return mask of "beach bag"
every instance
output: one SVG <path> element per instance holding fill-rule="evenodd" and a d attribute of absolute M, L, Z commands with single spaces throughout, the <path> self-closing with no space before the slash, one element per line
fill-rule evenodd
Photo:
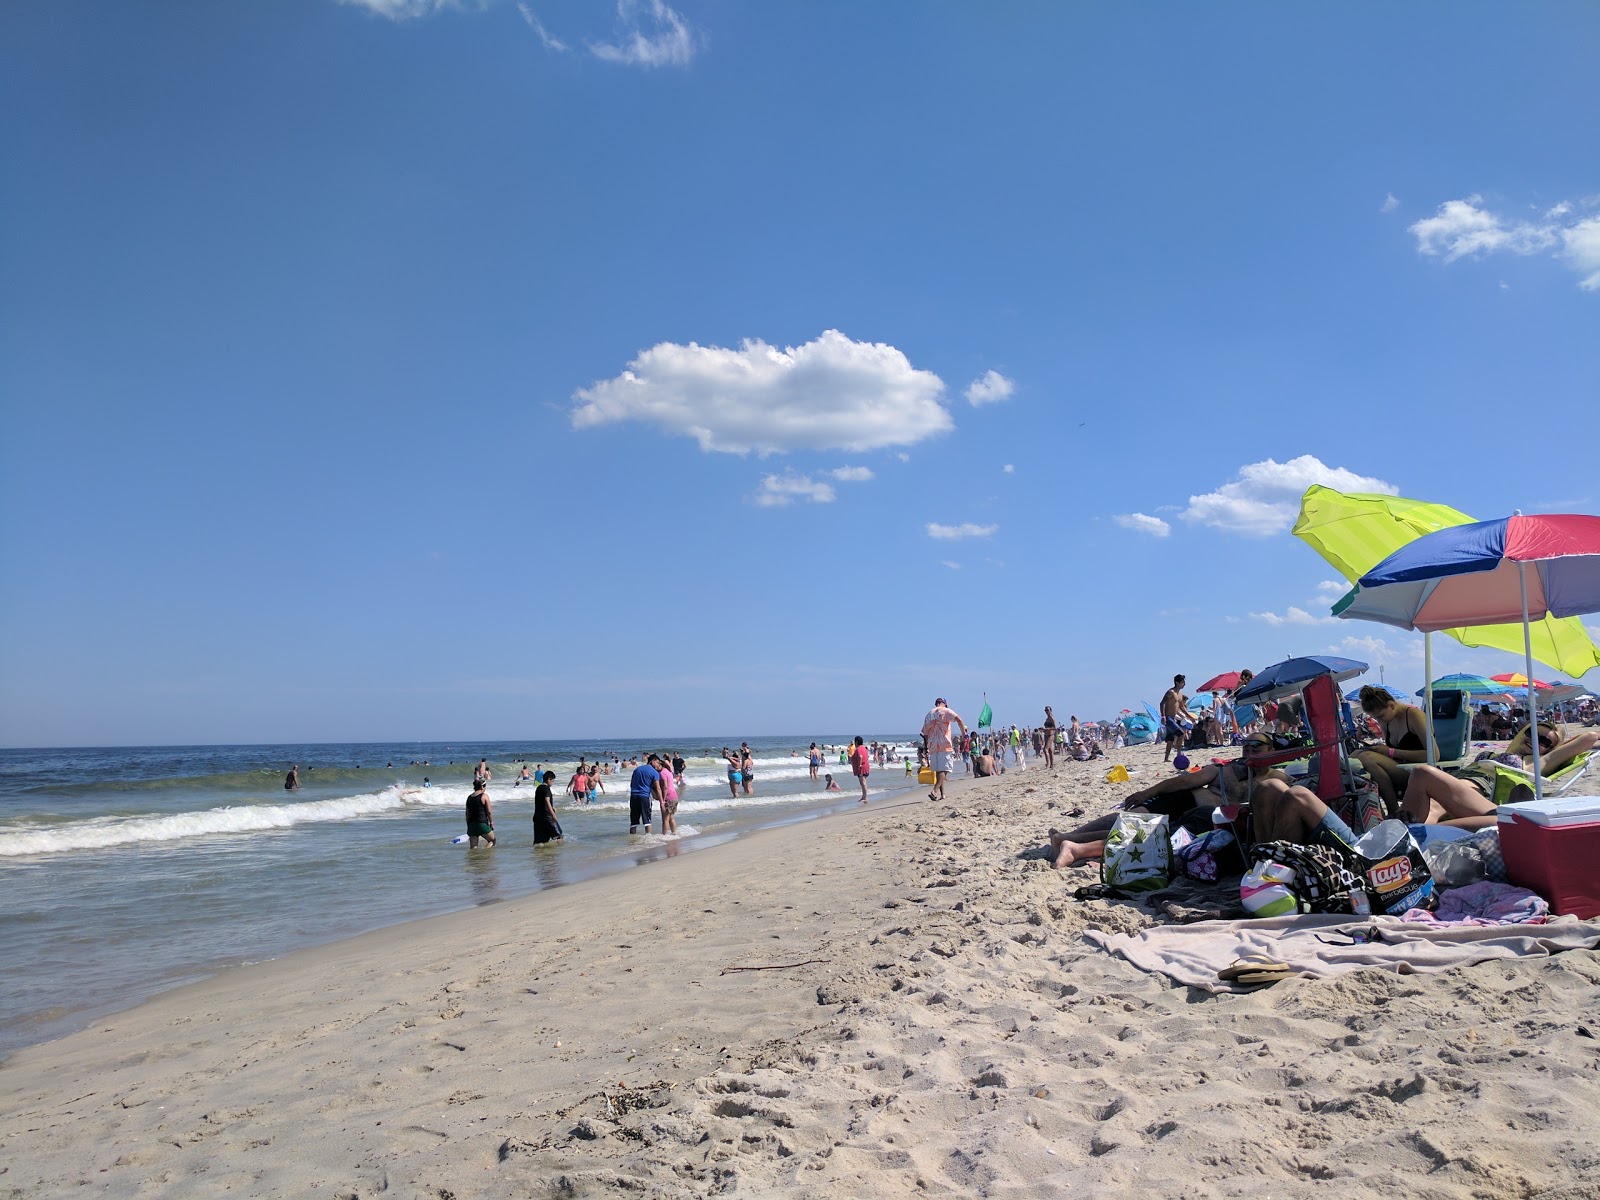
<path fill-rule="evenodd" d="M 1403 820 L 1386 820 L 1361 837 L 1355 847 L 1373 913 L 1399 915 L 1413 908 L 1428 908 L 1434 892 L 1433 875 L 1422 849 Z"/>
<path fill-rule="evenodd" d="M 1222 875 L 1243 871 L 1244 865 L 1235 836 L 1230 829 L 1214 829 L 1193 838 L 1174 850 L 1174 870 L 1184 877 L 1204 882 L 1214 882 Z"/>
<path fill-rule="evenodd" d="M 1163 815 L 1151 815 L 1120 812 L 1106 839 L 1102 862 L 1101 876 L 1103 884 L 1124 892 L 1152 891 L 1168 886 L 1170 870 L 1170 847 L 1167 818 Z"/>
<path fill-rule="evenodd" d="M 1241 880 L 1241 904 L 1256 916 L 1274 916 L 1289 913 L 1352 913 L 1350 897 L 1352 890 L 1362 887 L 1362 879 L 1345 853 L 1328 846 L 1276 841 L 1255 846 L 1250 856 L 1254 864 Z M 1293 904 L 1283 903 L 1286 896 Z"/>

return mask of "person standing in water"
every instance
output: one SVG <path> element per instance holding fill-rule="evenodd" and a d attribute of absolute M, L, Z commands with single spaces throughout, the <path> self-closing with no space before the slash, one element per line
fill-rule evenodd
<path fill-rule="evenodd" d="M 477 786 L 485 786 L 492 778 L 492 773 L 487 763 L 486 758 L 483 758 L 475 769 L 474 776 L 474 784 Z"/>
<path fill-rule="evenodd" d="M 546 771 L 535 788 L 533 821 L 535 845 L 564 841 L 564 836 L 554 809 L 552 784 L 556 777 L 554 771 Z"/>
<path fill-rule="evenodd" d="M 813 742 L 809 746 L 808 759 L 810 781 L 814 783 L 819 782 L 819 772 L 822 762 L 822 756 L 817 744 Z"/>
<path fill-rule="evenodd" d="M 528 766 L 524 764 L 516 781 L 514 786 L 520 786 L 525 782 L 529 781 L 531 777 Z"/>
<path fill-rule="evenodd" d="M 480 837 L 484 839 L 486 846 L 492 848 L 496 841 L 493 825 L 492 808 L 484 783 L 475 783 L 473 790 L 467 797 L 465 815 L 470 848 L 477 848 Z"/>
<path fill-rule="evenodd" d="M 300 784 L 298 778 L 298 765 L 294 764 L 286 775 L 284 785 L 285 790 L 299 790 Z"/>

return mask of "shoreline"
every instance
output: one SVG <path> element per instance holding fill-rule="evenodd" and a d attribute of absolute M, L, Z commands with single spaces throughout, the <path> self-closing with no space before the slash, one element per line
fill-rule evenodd
<path fill-rule="evenodd" d="M 617 875 L 683 854 L 702 852 L 768 829 L 812 821 L 852 811 L 858 805 L 848 801 L 849 793 L 841 793 L 846 799 L 815 800 L 800 811 L 762 817 L 744 825 L 672 839 L 657 834 L 612 854 L 563 860 L 560 871 L 544 876 L 539 886 L 506 895 L 474 900 L 339 932 L 329 938 L 312 940 L 263 957 L 222 957 L 190 968 L 179 978 L 134 987 L 132 994 L 116 1001 L 67 1010 L 63 1004 L 18 1016 L 18 1025 L 43 1030 L 43 1034 L 0 1044 L 0 1067 L 18 1052 L 69 1037 L 102 1020 L 166 995 L 248 967 L 280 961 L 306 951 L 351 941 L 370 934 L 492 905 L 513 902 L 596 879 Z M 892 800 L 915 788 L 914 784 L 886 789 L 872 801 L 877 805 Z M 508 854 L 520 848 L 512 843 L 494 852 Z"/>
<path fill-rule="evenodd" d="M 188 985 L 56 1042 L 21 1050 L 0 1068 L 1 1184 L 22 1195 L 207 1196 L 540 1195 L 1073 1196 L 1091 1189 L 1171 1195 L 1391 1195 L 1397 1175 L 1417 1197 L 1591 1196 L 1598 1159 L 1589 1134 L 1600 1106 L 1600 1043 L 1573 1031 L 1600 1028 L 1600 956 L 1590 950 L 1405 976 L 1373 970 L 1235 995 L 1192 992 L 1092 947 L 1084 933 L 1148 928 L 1153 919 L 1138 905 L 1071 898 L 1091 870 L 1053 871 L 1033 853 L 1070 807 L 1105 812 L 1130 786 L 1104 784 L 1105 761 L 953 782 L 944 805 L 917 795 L 752 833 L 697 855 L 362 935 Z M 1146 774 L 1160 770 L 1160 746 L 1117 755 Z"/>

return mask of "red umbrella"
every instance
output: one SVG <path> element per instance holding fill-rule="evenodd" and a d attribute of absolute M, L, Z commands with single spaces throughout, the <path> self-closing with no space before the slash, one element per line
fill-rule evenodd
<path fill-rule="evenodd" d="M 1517 687 L 1527 687 L 1529 682 L 1527 676 L 1521 673 L 1504 673 L 1490 677 L 1493 681 Z M 1532 680 L 1532 686 L 1541 689 L 1549 689 L 1551 685 L 1542 681 Z"/>
<path fill-rule="evenodd" d="M 1240 682 L 1240 672 L 1236 671 L 1221 673 L 1199 686 L 1199 691 L 1231 691 L 1238 687 Z"/>

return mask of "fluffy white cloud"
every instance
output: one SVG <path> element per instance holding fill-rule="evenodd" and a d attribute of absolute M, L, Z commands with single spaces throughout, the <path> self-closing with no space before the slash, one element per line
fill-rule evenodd
<path fill-rule="evenodd" d="M 618 0 L 619 33 L 615 41 L 604 43 L 589 42 L 590 52 L 602 60 L 620 64 L 649 67 L 672 66 L 687 66 L 695 55 L 695 42 L 682 16 L 660 0 Z"/>
<path fill-rule="evenodd" d="M 1338 619 L 1331 616 L 1317 616 L 1296 606 L 1289 606 L 1283 615 L 1272 612 L 1250 612 L 1249 617 L 1272 626 L 1293 625 L 1309 625 L 1334 623 Z"/>
<path fill-rule="evenodd" d="M 867 482 L 875 478 L 874 471 L 864 466 L 846 466 L 833 469 L 829 473 L 832 478 L 840 482 Z"/>
<path fill-rule="evenodd" d="M 1344 468 L 1330 467 L 1311 455 L 1302 455 L 1283 464 L 1271 459 L 1242 466 L 1238 478 L 1209 493 L 1189 497 L 1189 505 L 1180 515 L 1183 520 L 1249 536 L 1267 536 L 1287 530 L 1296 518 L 1302 494 L 1313 482 L 1346 492 L 1397 494 L 1399 489 L 1383 480 L 1360 476 Z"/>
<path fill-rule="evenodd" d="M 787 506 L 799 499 L 814 503 L 832 503 L 836 498 L 836 491 L 829 483 L 813 480 L 808 476 L 786 470 L 782 475 L 769 475 L 764 477 L 758 490 L 752 498 L 756 505 L 762 507 L 774 507 Z"/>
<path fill-rule="evenodd" d="M 1003 473 L 1010 474 L 1015 474 L 1015 469 L 1014 465 L 1008 463 L 1003 466 Z"/>
<path fill-rule="evenodd" d="M 969 384 L 964 394 L 969 403 L 975 407 L 1006 400 L 1014 394 L 1015 386 L 1013 381 L 991 369 L 980 378 Z"/>
<path fill-rule="evenodd" d="M 1138 512 L 1127 514 L 1118 514 L 1114 518 L 1117 524 L 1125 528 L 1148 534 L 1160 538 L 1168 537 L 1172 529 L 1166 520 Z"/>
<path fill-rule="evenodd" d="M 861 451 L 915 443 L 953 429 L 953 420 L 939 401 L 945 386 L 936 374 L 913 368 L 903 353 L 892 346 L 854 341 L 831 329 L 805 345 L 779 349 L 759 340 L 747 340 L 737 349 L 664 342 L 640 353 L 620 375 L 577 392 L 570 422 L 576 430 L 631 420 L 653 425 L 669 434 L 694 436 L 704 451 L 769 454 L 801 449 Z"/>
<path fill-rule="evenodd" d="M 1316 588 L 1315 601 L 1320 604 L 1331 605 L 1335 603 L 1349 591 L 1352 585 L 1344 581 L 1334 580 L 1326 580 L 1318 583 Z"/>
<path fill-rule="evenodd" d="M 998 524 L 982 525 L 971 523 L 964 523 L 960 525 L 948 525 L 937 523 L 927 523 L 926 532 L 930 538 L 942 540 L 952 540 L 968 538 L 990 538 L 998 529 Z"/>
<path fill-rule="evenodd" d="M 1388 193 L 1379 211 L 1386 214 L 1395 210 L 1399 205 L 1399 200 L 1392 193 Z"/>
<path fill-rule="evenodd" d="M 940 564 L 950 570 L 961 570 L 961 563 L 950 560 L 941 560 Z"/>
<path fill-rule="evenodd" d="M 1443 203 L 1435 215 L 1418 221 L 1410 226 L 1420 253 L 1451 262 L 1463 257 L 1500 252 L 1522 255 L 1550 252 L 1566 260 L 1580 275 L 1580 288 L 1600 291 L 1600 216 L 1577 217 L 1574 204 L 1564 201 L 1553 206 L 1537 220 L 1514 220 L 1488 210 L 1479 194 L 1464 198 Z"/>

